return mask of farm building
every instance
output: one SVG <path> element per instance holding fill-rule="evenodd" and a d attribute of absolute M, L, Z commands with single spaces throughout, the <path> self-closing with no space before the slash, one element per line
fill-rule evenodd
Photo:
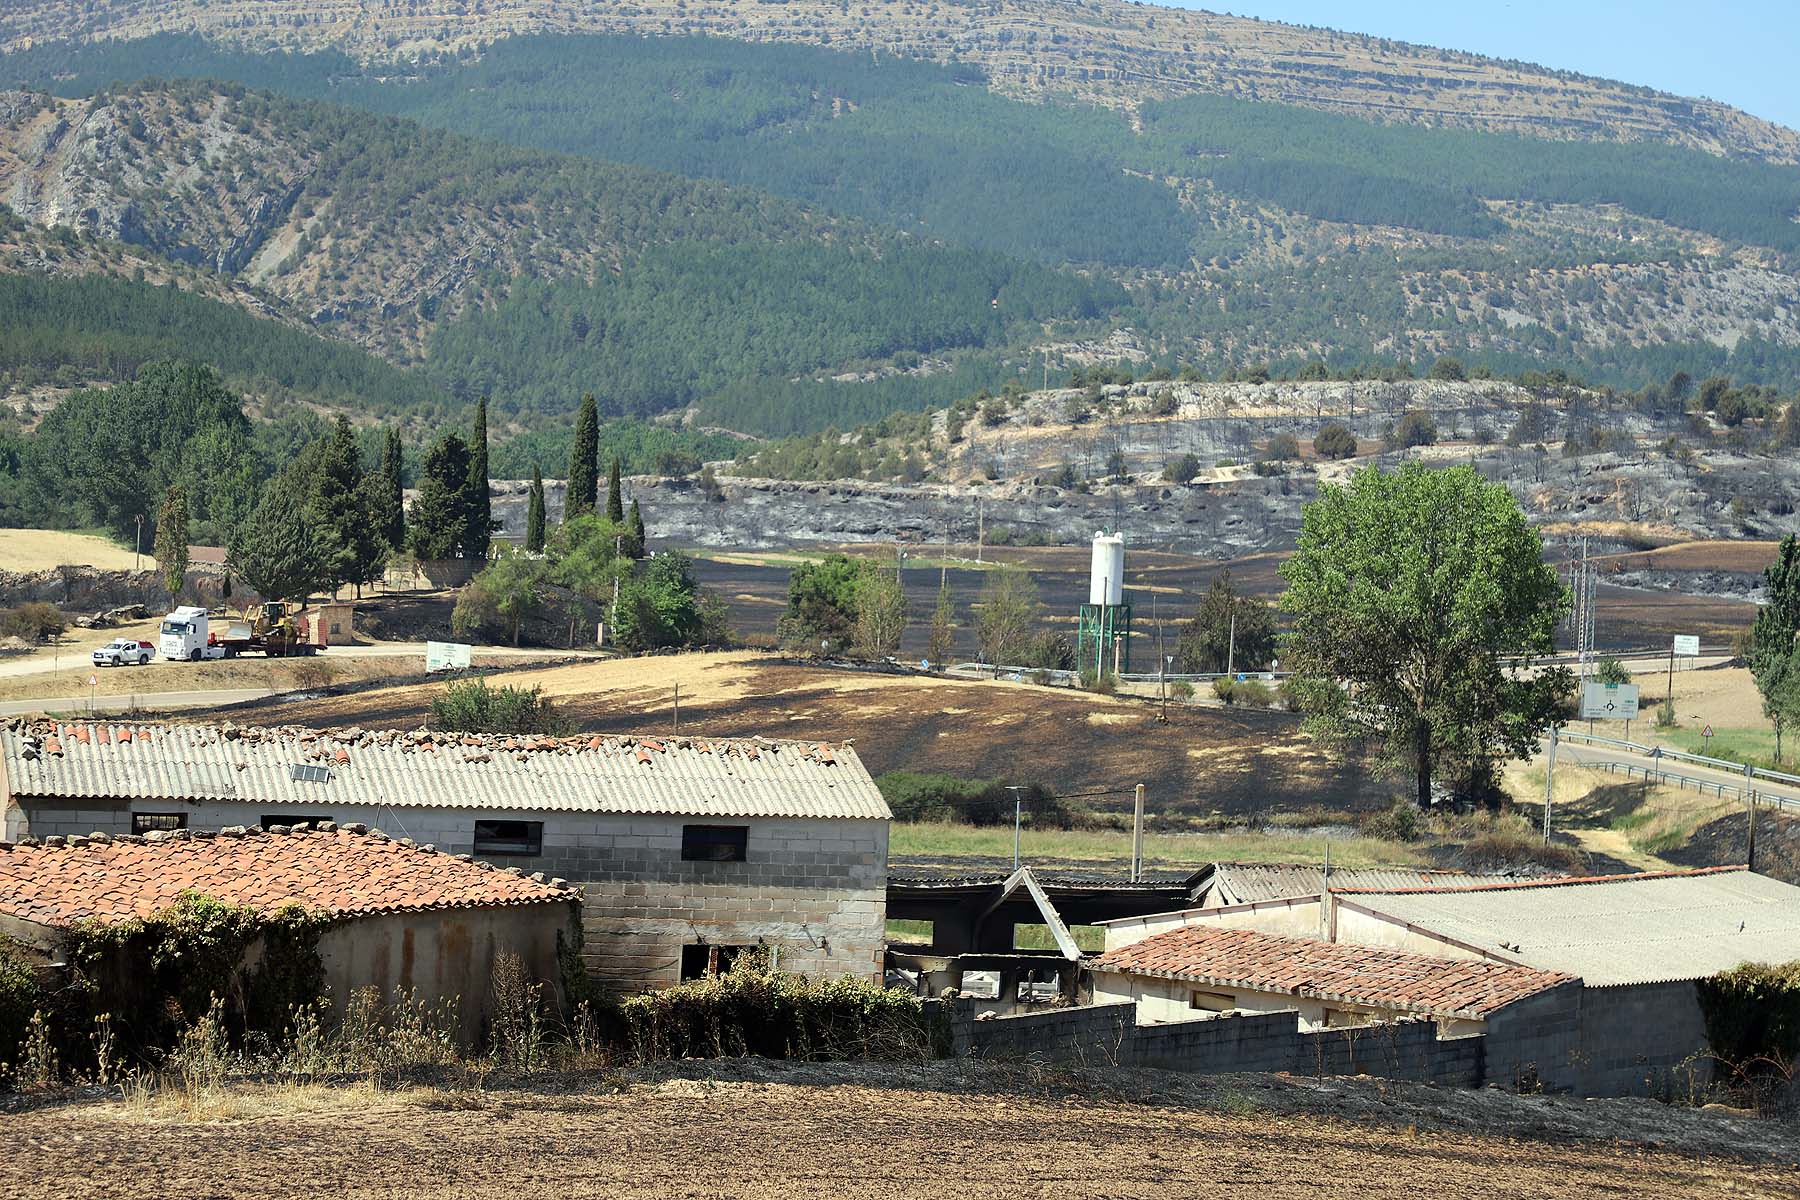
<path fill-rule="evenodd" d="M 559 950 L 578 934 L 578 892 L 557 882 L 545 882 L 395 841 L 359 828 L 329 825 L 272 832 L 238 827 L 217 833 L 189 832 L 53 837 L 44 842 L 0 843 L 0 932 L 48 964 L 68 961 L 62 945 L 76 924 L 115 925 L 165 912 L 191 894 L 270 914 L 295 906 L 326 921 L 316 946 L 328 994 L 337 1003 L 361 989 L 374 988 L 389 1002 L 408 997 L 455 1011 L 457 1030 L 466 1041 L 477 1041 L 491 1015 L 491 978 L 496 958 L 517 955 L 528 977 L 556 993 L 560 985 Z"/>
<path fill-rule="evenodd" d="M 1487 1019 L 1486 1069 L 1489 1080 L 1532 1079 L 1554 1089 L 1606 1095 L 1665 1091 L 1687 1076 L 1707 1074 L 1708 1037 L 1697 994 L 1696 981 L 1750 962 L 1784 962 L 1800 959 L 1800 889 L 1741 868 L 1385 890 L 1351 889 L 1114 920 L 1106 923 L 1107 959 L 1133 945 L 1185 930 L 1242 930 L 1329 942 L 1376 962 L 1391 951 L 1455 962 L 1481 961 L 1579 978 L 1581 986 L 1536 996 L 1530 1025 L 1513 1022 L 1500 1037 L 1496 1018 Z"/>
<path fill-rule="evenodd" d="M 1492 1017 L 1518 1002 L 1576 981 L 1571 976 L 1492 962 L 1450 960 L 1423 954 L 1336 944 L 1314 939 L 1200 925 L 1169 930 L 1106 953 L 1089 963 L 1093 1003 L 1134 1002 L 1137 1024 L 1204 1019 L 1224 1014 L 1298 1011 L 1301 1030 L 1370 1023 L 1410 1016 L 1432 1018 L 1450 1035 L 1480 1032 Z"/>
<path fill-rule="evenodd" d="M 1189 907 L 1214 908 L 1283 898 L 1313 896 L 1327 890 L 1349 888 L 1386 889 L 1427 887 L 1467 887 L 1496 882 L 1507 877 L 1442 870 L 1400 867 L 1353 868 L 1329 868 L 1322 864 L 1213 862 L 1202 868 L 1189 882 Z"/>
<path fill-rule="evenodd" d="M 7 838 L 333 822 L 359 823 L 447 852 L 572 880 L 583 889 L 583 959 L 596 981 L 616 993 L 649 990 L 716 970 L 746 947 L 769 947 L 785 970 L 878 977 L 884 937 L 888 808 L 851 747 L 746 739 L 509 736 L 16 721 L 0 729 L 0 791 L 5 794 Z"/>

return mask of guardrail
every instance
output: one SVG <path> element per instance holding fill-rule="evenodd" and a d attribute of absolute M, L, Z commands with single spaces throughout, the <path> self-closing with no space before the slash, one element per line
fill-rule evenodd
<path fill-rule="evenodd" d="M 1723 798 L 1728 795 L 1743 800 L 1747 793 L 1756 797 L 1759 802 L 1785 808 L 1800 809 L 1800 801 L 1719 780 L 1709 780 L 1647 766 L 1610 760 L 1581 762 L 1582 767 L 1626 774 L 1628 778 L 1642 777 L 1648 782 L 1692 789 L 1703 795 L 1712 794 Z"/>
<path fill-rule="evenodd" d="M 1800 787 L 1800 776 L 1723 759 L 1570 730 L 1558 730 L 1556 740 L 1574 742 L 1590 746 L 1623 750 L 1656 760 L 1667 760 L 1716 769 L 1742 775 L 1746 783 L 1727 785 L 1713 780 L 1700 780 L 1663 769 L 1658 764 L 1646 767 L 1623 763 L 1594 763 L 1582 764 L 1635 769 L 1643 773 L 1646 778 L 1702 784 L 1707 788 L 1728 788 L 1740 796 L 1751 793 L 1786 807 L 1800 807 L 1800 802 L 1759 791 L 1754 785 L 1759 781 Z"/>

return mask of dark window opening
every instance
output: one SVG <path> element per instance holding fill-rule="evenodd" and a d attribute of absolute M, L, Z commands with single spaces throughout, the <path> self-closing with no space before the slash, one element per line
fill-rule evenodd
<path fill-rule="evenodd" d="M 292 826 L 304 823 L 314 827 L 321 823 L 332 821 L 332 817 L 321 815 L 285 814 L 264 815 L 260 819 L 261 829 L 267 830 L 274 826 Z"/>
<path fill-rule="evenodd" d="M 682 946 L 680 980 L 687 981 L 703 979 L 728 971 L 739 955 L 752 947 L 744 946 L 698 944 Z"/>
<path fill-rule="evenodd" d="M 477 820 L 474 829 L 474 853 L 479 855 L 534 856 L 541 854 L 543 823 L 535 821 L 499 820 Z"/>
<path fill-rule="evenodd" d="M 746 862 L 748 826 L 684 825 L 682 836 L 681 859 L 687 861 Z"/>
<path fill-rule="evenodd" d="M 186 813 L 147 813 L 132 812 L 131 817 L 131 831 L 135 836 L 155 831 L 173 831 L 187 828 L 188 817 Z"/>

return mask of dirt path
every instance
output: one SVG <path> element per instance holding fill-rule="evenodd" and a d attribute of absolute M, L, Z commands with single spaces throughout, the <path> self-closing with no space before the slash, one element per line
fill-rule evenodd
<path fill-rule="evenodd" d="M 1563 1144 L 1255 1111 L 1254 1098 L 1232 1111 L 988 1091 L 965 1092 L 677 1078 L 608 1095 L 418 1091 L 236 1119 L 197 1124 L 154 1121 L 117 1103 L 41 1110 L 8 1118 L 9 1153 L 0 1157 L 0 1193 L 21 1200 L 49 1197 L 496 1197 L 943 1197 L 1236 1197 L 1371 1200 L 1386 1197 L 1800 1196 L 1792 1165 L 1770 1165 L 1594 1144 Z"/>

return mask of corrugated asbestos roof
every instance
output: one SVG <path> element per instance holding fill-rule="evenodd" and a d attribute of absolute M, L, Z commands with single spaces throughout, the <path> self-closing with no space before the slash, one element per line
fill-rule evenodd
<path fill-rule="evenodd" d="M 1486 886 L 1461 890 L 1416 890 L 1381 893 L 1339 893 L 1339 903 L 1456 940 L 1500 960 L 1578 975 L 1591 985 L 1604 986 L 1701 978 L 1751 961 L 1784 962 L 1800 959 L 1800 888 L 1737 868 Z"/>
<path fill-rule="evenodd" d="M 532 877 L 363 831 L 360 825 L 341 827 L 327 823 L 314 830 L 303 825 L 273 833 L 236 827 L 218 834 L 180 832 L 111 838 L 103 834 L 14 844 L 0 842 L 0 913 L 44 925 L 61 926 L 84 920 L 117 922 L 162 912 L 190 892 L 268 912 L 295 905 L 323 915 L 350 916 L 378 913 L 573 902 L 580 894 L 561 882 Z"/>
<path fill-rule="evenodd" d="M 16 721 L 0 729 L 5 773 L 14 796 L 189 801 L 222 800 L 298 806 L 363 805 L 727 817 L 891 818 L 890 811 L 851 746 L 748 739 L 510 736 L 420 732 L 315 731 L 306 729 Z"/>
<path fill-rule="evenodd" d="M 1320 864 L 1269 864 L 1220 862 L 1213 865 L 1197 887 L 1195 899 L 1217 906 L 1320 895 L 1327 887 L 1327 875 Z M 1496 883 L 1498 878 L 1451 871 L 1383 867 L 1379 868 L 1333 869 L 1328 876 L 1331 889 L 1362 888 L 1385 890 L 1426 887 L 1466 887 Z"/>
<path fill-rule="evenodd" d="M 1199 924 L 1161 933 L 1104 955 L 1088 964 L 1093 971 L 1143 975 L 1445 1017 L 1482 1018 L 1508 1004 L 1571 980 L 1568 976 L 1529 968 L 1474 960 L 1455 960 L 1388 949 L 1342 944 Z"/>

